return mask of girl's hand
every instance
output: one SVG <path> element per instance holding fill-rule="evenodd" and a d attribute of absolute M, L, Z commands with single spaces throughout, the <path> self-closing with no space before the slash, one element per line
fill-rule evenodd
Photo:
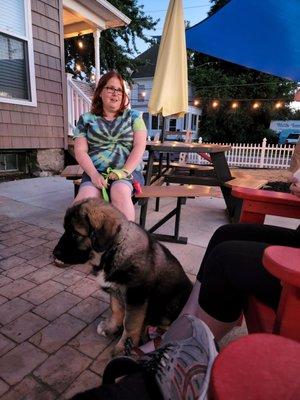
<path fill-rule="evenodd" d="M 127 170 L 123 168 L 124 169 L 113 169 L 109 168 L 108 171 L 108 178 L 111 180 L 125 179 L 128 178 L 129 174 Z"/>
<path fill-rule="evenodd" d="M 91 175 L 91 180 L 95 187 L 99 188 L 97 189 L 107 188 L 107 183 L 103 176 L 98 172 L 96 172 L 92 177 Z"/>

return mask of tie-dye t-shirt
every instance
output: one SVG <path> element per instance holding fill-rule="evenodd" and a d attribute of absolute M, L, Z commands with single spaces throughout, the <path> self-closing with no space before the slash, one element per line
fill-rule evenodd
<path fill-rule="evenodd" d="M 123 167 L 133 147 L 133 134 L 137 131 L 147 131 L 141 113 L 138 111 L 127 109 L 113 121 L 108 121 L 104 118 L 88 112 L 81 115 L 74 131 L 74 139 L 81 137 L 86 137 L 88 144 L 88 153 L 94 165 L 99 172 L 105 172 L 108 167 L 119 169 Z M 143 168 L 142 161 L 135 170 L 140 172 Z"/>

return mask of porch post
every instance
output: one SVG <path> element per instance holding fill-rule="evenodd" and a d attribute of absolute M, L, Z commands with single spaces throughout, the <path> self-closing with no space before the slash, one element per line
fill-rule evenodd
<path fill-rule="evenodd" d="M 93 33 L 94 41 L 94 45 L 95 63 L 95 69 L 96 69 L 95 73 L 95 77 L 96 85 L 100 78 L 100 39 L 101 31 L 97 28 Z"/>

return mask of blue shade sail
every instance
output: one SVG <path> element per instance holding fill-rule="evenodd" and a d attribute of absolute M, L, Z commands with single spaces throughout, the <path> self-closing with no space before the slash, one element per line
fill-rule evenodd
<path fill-rule="evenodd" d="M 204 20 L 186 31 L 186 38 L 187 48 L 237 64 L 276 76 L 300 82 L 300 0 L 231 0 L 229 3 L 212 16 Z"/>

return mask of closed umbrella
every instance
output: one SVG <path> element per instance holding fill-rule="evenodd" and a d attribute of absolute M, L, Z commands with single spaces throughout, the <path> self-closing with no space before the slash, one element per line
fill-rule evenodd
<path fill-rule="evenodd" d="M 187 70 L 187 64 L 184 17 L 183 14 L 182 0 L 170 0 L 162 34 L 157 61 L 150 99 L 148 105 L 148 109 L 151 114 L 156 115 L 160 114 L 164 117 L 171 115 L 175 117 L 183 117 L 188 109 L 188 93 Z M 163 141 L 163 132 L 161 138 Z"/>

